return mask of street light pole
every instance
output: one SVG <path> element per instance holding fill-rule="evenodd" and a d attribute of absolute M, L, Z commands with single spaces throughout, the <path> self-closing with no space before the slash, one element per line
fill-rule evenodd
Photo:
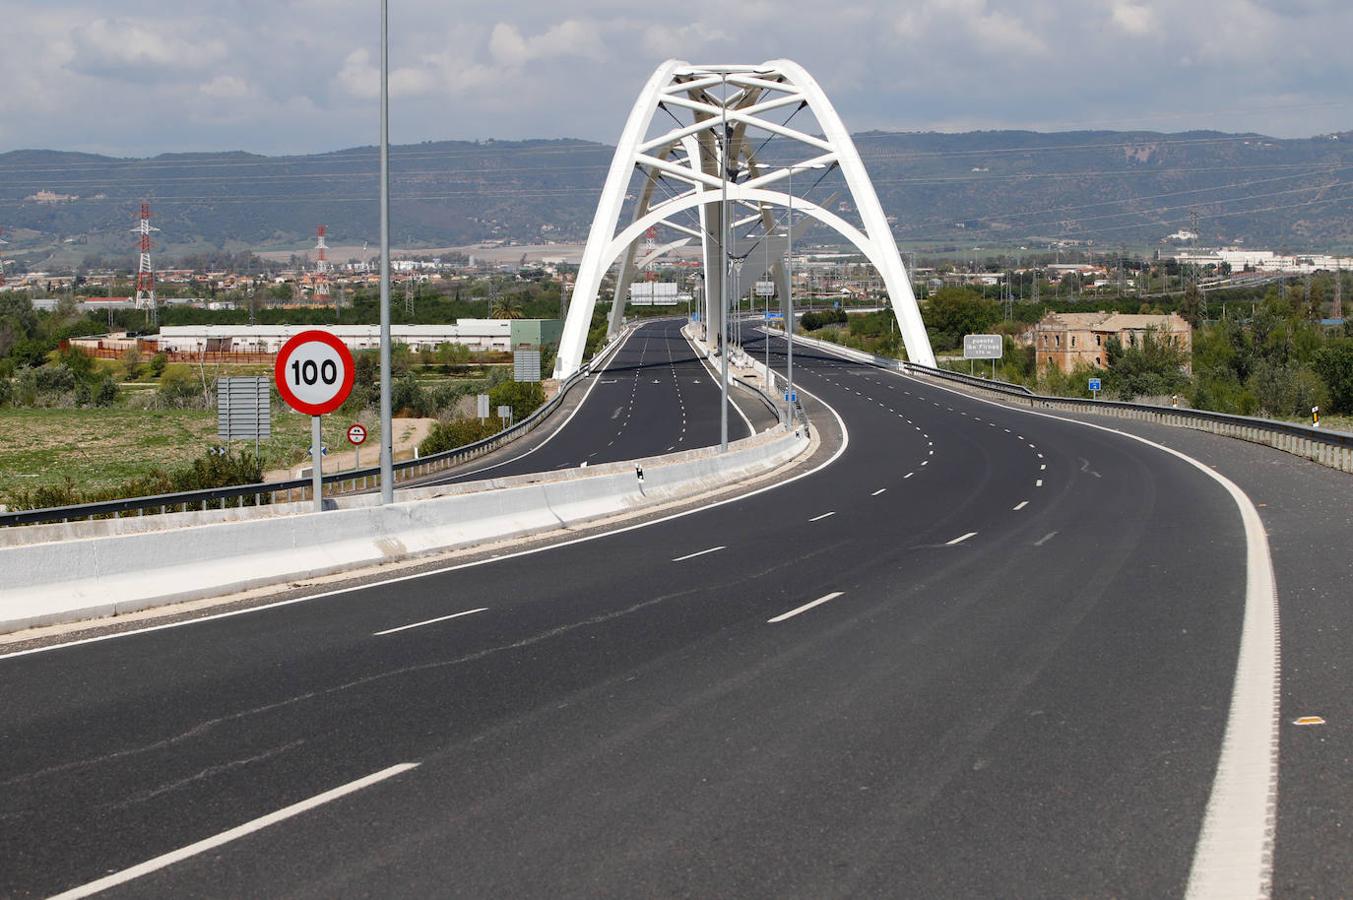
<path fill-rule="evenodd" d="M 394 500 L 391 355 L 389 208 L 388 61 L 388 0 L 382 0 L 381 6 L 380 174 L 380 348 L 379 352 L 380 382 L 379 410 L 381 431 L 380 440 L 381 503 L 387 504 Z"/>
<path fill-rule="evenodd" d="M 721 356 L 721 382 L 720 451 L 725 452 L 728 446 L 728 287 L 730 260 L 728 249 L 729 224 L 728 219 L 728 187 L 729 147 L 726 104 L 728 98 L 727 75 L 722 77 L 721 123 L 721 213 L 720 256 L 722 265 L 720 283 L 720 328 L 719 345 Z"/>
<path fill-rule="evenodd" d="M 788 421 L 792 426 L 794 419 L 793 344 L 794 320 L 792 253 L 793 217 L 792 175 L 794 166 L 791 161 L 788 172 L 788 217 L 786 263 L 787 287 L 787 303 L 785 327 L 787 346 L 787 362 L 786 366 Z"/>

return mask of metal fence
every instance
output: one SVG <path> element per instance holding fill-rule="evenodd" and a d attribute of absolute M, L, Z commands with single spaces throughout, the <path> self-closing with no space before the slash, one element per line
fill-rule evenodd
<path fill-rule="evenodd" d="M 241 485 L 205 490 L 129 498 L 69 506 L 0 513 L 0 527 L 104 518 L 120 518 L 127 515 L 146 515 L 313 500 L 313 486 L 309 478 L 270 483 Z M 524 419 L 485 439 L 434 455 L 393 463 L 396 485 L 457 466 L 493 451 L 531 431 L 562 404 L 567 394 L 589 374 L 593 367 L 605 361 L 623 342 L 623 333 L 602 348 L 588 364 L 562 383 L 556 395 Z M 323 475 L 323 494 L 330 495 L 370 490 L 379 485 L 379 466 Z"/>
<path fill-rule="evenodd" d="M 961 385 L 967 389 L 999 397 L 1004 402 L 1026 408 L 1102 415 L 1194 429 L 1265 445 L 1344 472 L 1353 472 L 1353 434 L 1322 429 L 1301 424 L 1201 410 L 1149 405 L 1119 401 L 1058 397 L 1035 394 L 1027 387 L 873 355 L 815 339 L 796 336 L 795 343 L 830 351 L 874 366 Z"/>

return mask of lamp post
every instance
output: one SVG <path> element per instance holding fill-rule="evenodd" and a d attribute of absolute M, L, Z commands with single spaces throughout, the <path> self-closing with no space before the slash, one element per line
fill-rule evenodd
<path fill-rule="evenodd" d="M 721 375 L 720 452 L 727 451 L 728 441 L 728 274 L 730 259 L 728 248 L 729 225 L 728 220 L 728 197 L 729 147 L 726 105 L 728 98 L 727 75 L 722 75 L 720 157 L 721 178 L 720 253 L 722 264 L 720 283 L 720 325 L 719 346 L 721 357 Z"/>
<path fill-rule="evenodd" d="M 380 460 L 381 502 L 386 505 L 394 500 L 391 362 L 390 261 L 389 232 L 389 179 L 388 90 L 388 0 L 382 0 L 381 6 L 380 172 L 380 348 L 379 352 L 380 374 L 380 388 L 379 409 L 381 433 Z"/>

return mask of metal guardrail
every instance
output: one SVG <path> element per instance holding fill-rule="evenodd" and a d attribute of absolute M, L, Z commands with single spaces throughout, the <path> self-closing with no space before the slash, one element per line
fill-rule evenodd
<path fill-rule="evenodd" d="M 958 383 L 972 389 L 998 395 L 1004 401 L 1029 408 L 1095 414 L 1195 429 L 1268 446 L 1344 472 L 1353 472 L 1353 434 L 1322 429 L 1300 424 L 1203 410 L 1150 405 L 1119 401 L 1039 395 L 1023 386 L 874 355 L 797 335 L 794 342 L 844 355 L 881 368 Z"/>
<path fill-rule="evenodd" d="M 269 483 L 238 485 L 212 489 L 119 499 L 94 503 L 0 513 L 0 527 L 63 522 L 104 517 L 119 518 L 130 513 L 142 515 L 275 504 L 281 502 L 296 502 L 314 499 L 311 478 Z M 605 345 L 588 364 L 562 383 L 556 395 L 524 419 L 495 434 L 476 442 L 419 459 L 405 460 L 393 464 L 396 484 L 456 466 L 488 453 L 526 434 L 560 406 L 568 393 L 623 343 L 623 335 Z M 380 467 L 325 474 L 322 480 L 325 495 L 371 489 L 379 484 Z"/>

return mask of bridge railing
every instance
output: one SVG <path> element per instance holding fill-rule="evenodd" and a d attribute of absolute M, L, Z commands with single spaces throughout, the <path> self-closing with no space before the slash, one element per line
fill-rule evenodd
<path fill-rule="evenodd" d="M 249 484 L 184 492 L 127 498 L 91 503 L 0 513 L 0 527 L 84 520 L 244 507 L 313 500 L 313 484 L 310 478 Z M 621 334 L 604 346 L 588 364 L 562 383 L 555 396 L 522 420 L 487 438 L 449 450 L 416 459 L 399 461 L 392 465 L 396 484 L 423 477 L 460 465 L 491 452 L 531 431 L 562 404 L 568 393 L 620 346 L 625 335 Z M 366 491 L 379 486 L 380 470 L 378 466 L 322 475 L 322 490 L 325 495 Z"/>
<path fill-rule="evenodd" d="M 1302 424 L 1202 410 L 1107 400 L 1039 395 L 1023 386 L 873 355 L 816 339 L 796 336 L 795 343 L 831 352 L 872 365 L 916 376 L 951 382 L 967 389 L 999 397 L 1002 401 L 1026 408 L 1101 415 L 1195 429 L 1269 446 L 1345 472 L 1353 472 L 1353 434 L 1318 428 Z"/>

